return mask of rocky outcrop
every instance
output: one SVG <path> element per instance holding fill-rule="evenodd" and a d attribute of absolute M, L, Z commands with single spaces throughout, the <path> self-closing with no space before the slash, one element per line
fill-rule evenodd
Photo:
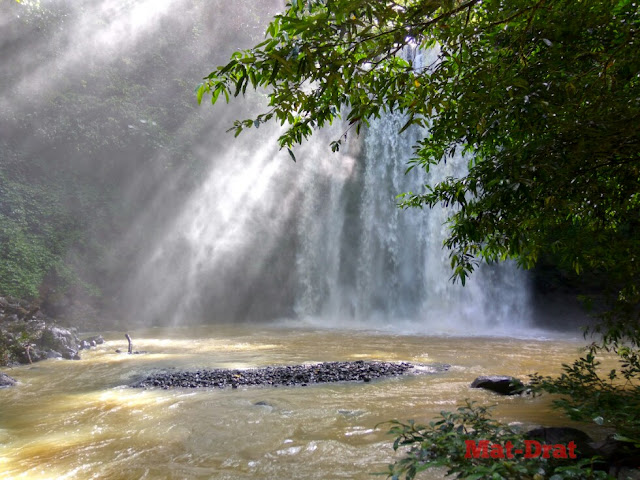
<path fill-rule="evenodd" d="M 74 329 L 69 329 L 56 325 L 54 321 L 45 315 L 36 304 L 32 304 L 9 297 L 0 297 L 0 364 L 21 363 L 32 363 L 42 360 L 60 358 L 80 360 L 79 350 L 89 348 L 105 342 L 100 335 L 80 341 Z"/>
<path fill-rule="evenodd" d="M 525 390 L 524 384 L 518 379 L 514 377 L 493 375 L 494 376 L 481 376 L 476 378 L 471 384 L 471 388 L 482 388 L 503 395 L 514 395 L 523 393 Z"/>
<path fill-rule="evenodd" d="M 69 330 L 60 327 L 52 326 L 46 326 L 36 344 L 42 351 L 58 352 L 66 359 L 70 359 L 79 360 L 80 358 L 78 351 L 80 347 L 80 341 L 76 335 Z"/>

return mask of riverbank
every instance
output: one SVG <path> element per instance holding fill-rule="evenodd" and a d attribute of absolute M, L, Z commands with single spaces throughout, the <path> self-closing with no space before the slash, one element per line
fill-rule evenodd
<path fill-rule="evenodd" d="M 31 364 L 45 359 L 58 358 L 73 360 L 80 360 L 80 351 L 94 347 L 104 342 L 103 338 L 99 335 L 83 339 L 79 339 L 76 328 L 66 328 L 62 326 L 54 319 L 44 313 L 38 305 L 10 297 L 0 297 L 0 366 L 20 364 Z"/>

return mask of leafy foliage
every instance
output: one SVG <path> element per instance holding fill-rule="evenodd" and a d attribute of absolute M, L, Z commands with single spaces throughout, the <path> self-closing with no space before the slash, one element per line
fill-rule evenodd
<path fill-rule="evenodd" d="M 198 88 L 199 101 L 207 91 L 213 101 L 245 93 L 248 86 L 268 88 L 269 110 L 253 118 L 234 122 L 235 134 L 273 119 L 289 126 L 279 139 L 281 147 L 291 149 L 321 127 L 337 120 L 345 108 L 347 123 L 357 131 L 371 119 L 391 110 L 406 113 L 406 126 L 429 127 L 418 144 L 411 165 L 429 169 L 458 152 L 472 152 L 467 175 L 426 186 L 424 193 L 405 193 L 403 207 L 423 207 L 441 203 L 456 207 L 446 245 L 450 249 L 454 278 L 463 282 L 480 260 L 495 261 L 511 257 L 530 268 L 543 253 L 553 254 L 564 267 L 608 273 L 612 290 L 623 292 L 626 299 L 638 303 L 637 293 L 633 285 L 638 276 L 639 175 L 640 62 L 637 55 L 640 18 L 636 4 L 628 0 L 593 2 L 529 0 L 450 1 L 418 0 L 371 2 L 364 0 L 295 0 L 268 27 L 265 40 L 251 49 L 235 52 L 230 62 L 212 72 Z M 343 136 L 333 143 L 334 150 L 339 149 Z"/>
<path fill-rule="evenodd" d="M 20 158 L 11 159 L 11 150 L 5 145 L 0 145 L 4 158 L 0 163 L 0 196 L 3 200 L 0 210 L 0 256 L 3 260 L 0 264 L 0 294 L 32 299 L 38 297 L 40 288 L 47 275 L 58 278 L 61 287 L 80 282 L 77 276 L 73 274 L 69 264 L 65 262 L 65 254 L 70 247 L 76 244 L 82 236 L 83 223 L 64 204 L 67 196 L 61 189 L 69 184 L 52 175 L 48 179 L 42 178 L 37 182 L 28 179 L 20 165 Z"/>
<path fill-rule="evenodd" d="M 522 446 L 526 438 L 521 432 L 491 419 L 486 408 L 467 403 L 467 406 L 458 408 L 457 412 L 442 412 L 440 420 L 430 422 L 429 426 L 416 425 L 412 422 L 404 423 L 394 421 L 389 433 L 397 436 L 394 445 L 394 449 L 404 446 L 411 446 L 404 458 L 389 466 L 388 477 L 395 479 L 403 478 L 411 480 L 422 470 L 437 467 L 447 467 L 447 474 L 466 479 L 540 479 L 551 478 L 555 480 L 574 478 L 609 478 L 602 472 L 595 472 L 592 467 L 593 460 L 573 461 L 569 464 L 555 459 L 527 458 L 521 455 L 515 455 L 511 458 L 496 460 L 497 458 L 469 455 L 467 441 L 477 442 L 484 441 L 502 446 L 510 445 L 510 449 Z"/>
<path fill-rule="evenodd" d="M 409 447 L 402 459 L 389 466 L 388 477 L 394 480 L 404 479 L 411 480 L 420 472 L 433 467 L 447 467 L 447 475 L 469 480 L 488 479 L 503 480 L 534 479 L 538 480 L 549 479 L 553 480 L 572 479 L 604 479 L 609 478 L 605 472 L 594 470 L 594 459 L 566 460 L 550 458 L 527 458 L 523 455 L 512 454 L 513 458 L 498 459 L 491 457 L 468 455 L 467 441 L 487 441 L 491 444 L 510 445 L 515 449 L 523 446 L 526 438 L 522 432 L 491 419 L 487 407 L 479 407 L 468 401 L 466 406 L 458 408 L 456 412 L 441 412 L 441 419 L 430 422 L 428 426 L 418 425 L 411 421 L 407 423 L 393 421 L 389 433 L 396 436 L 393 446 L 395 451 L 402 447 Z"/>

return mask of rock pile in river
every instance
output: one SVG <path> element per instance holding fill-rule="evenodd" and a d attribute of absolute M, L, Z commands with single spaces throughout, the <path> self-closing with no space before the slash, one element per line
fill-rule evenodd
<path fill-rule="evenodd" d="M 254 385 L 267 386 L 305 386 L 316 383 L 351 381 L 359 381 L 368 382 L 376 378 L 403 375 L 413 369 L 414 365 L 405 362 L 397 363 L 370 361 L 357 361 L 353 362 L 331 362 L 309 365 L 280 366 L 243 370 L 228 370 L 224 369 L 204 370 L 189 372 L 164 372 L 152 375 L 132 385 L 137 388 L 150 387 L 170 388 L 174 387 L 187 388 L 198 388 L 215 387 L 222 388 Z M 431 373 L 438 371 L 445 371 L 447 366 L 434 367 Z M 429 372 L 428 368 L 421 371 Z"/>

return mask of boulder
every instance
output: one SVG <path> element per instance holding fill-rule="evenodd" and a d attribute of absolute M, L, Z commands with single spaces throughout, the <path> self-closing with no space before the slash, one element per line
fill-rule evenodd
<path fill-rule="evenodd" d="M 521 380 L 514 377 L 493 375 L 494 376 L 484 376 L 478 377 L 471 383 L 471 388 L 480 388 L 492 391 L 502 395 L 514 395 L 519 394 L 525 391 L 525 387 Z"/>
<path fill-rule="evenodd" d="M 17 381 L 11 377 L 1 372 L 0 373 L 0 388 L 9 387 L 14 385 L 18 382 Z"/>
<path fill-rule="evenodd" d="M 77 349 L 79 341 L 76 335 L 69 330 L 59 327 L 46 327 L 43 331 L 39 340 L 37 341 L 39 346 L 45 349 L 49 349 L 60 352 L 66 359 L 65 351 L 72 350 L 77 354 Z"/>
<path fill-rule="evenodd" d="M 73 360 L 80 360 L 81 358 L 77 350 L 74 349 L 70 347 L 63 347 L 60 351 L 63 358 Z"/>

